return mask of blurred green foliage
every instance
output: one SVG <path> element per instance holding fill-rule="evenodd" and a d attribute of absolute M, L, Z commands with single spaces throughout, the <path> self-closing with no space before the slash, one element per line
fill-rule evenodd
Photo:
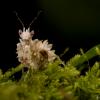
<path fill-rule="evenodd" d="M 13 74 L 23 69 L 24 67 L 24 65 L 20 65 L 15 68 L 13 68 L 5 73 L 3 74 L 1 69 L 0 71 L 0 100 L 100 100 L 100 63 L 96 61 L 93 66 L 88 66 L 88 69 L 85 74 L 86 75 L 82 75 L 82 70 L 86 67 L 87 67 L 84 63 L 89 61 L 91 59 L 96 56 L 99 56 L 100 52 L 100 45 L 97 45 L 85 53 L 77 54 L 65 63 L 65 65 L 61 66 L 62 65 L 62 61 L 58 59 L 53 62 L 48 64 L 47 68 L 40 70 L 33 70 L 29 69 L 28 71 L 22 73 L 22 77 L 18 81 L 14 80 L 12 80 L 11 76 L 15 75 Z"/>

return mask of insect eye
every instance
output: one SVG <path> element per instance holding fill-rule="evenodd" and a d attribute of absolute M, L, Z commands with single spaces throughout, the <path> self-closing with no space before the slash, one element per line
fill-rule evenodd
<path fill-rule="evenodd" d="M 31 35 L 34 35 L 34 31 L 31 31 Z"/>
<path fill-rule="evenodd" d="M 19 30 L 19 34 L 22 34 L 22 30 Z"/>

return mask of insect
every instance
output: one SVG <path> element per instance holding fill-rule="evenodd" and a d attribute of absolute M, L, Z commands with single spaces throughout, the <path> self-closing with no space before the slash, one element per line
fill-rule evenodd
<path fill-rule="evenodd" d="M 48 62 L 52 62 L 56 57 L 56 53 L 55 55 L 54 50 L 51 50 L 52 46 L 52 44 L 48 44 L 48 41 L 46 40 L 44 41 L 36 39 L 32 40 L 32 36 L 34 35 L 34 31 L 30 31 L 30 27 L 34 21 L 35 21 L 41 12 L 39 12 L 37 16 L 37 17 L 36 16 L 29 25 L 28 29 L 25 29 L 24 25 L 21 20 L 18 16 L 16 12 L 16 17 L 17 15 L 18 19 L 22 25 L 23 27 L 23 31 L 21 30 L 19 30 L 20 41 L 17 45 L 17 49 L 18 59 L 20 62 L 26 66 L 30 67 L 28 68 L 36 69 L 40 69 L 45 67 L 48 63 Z"/>

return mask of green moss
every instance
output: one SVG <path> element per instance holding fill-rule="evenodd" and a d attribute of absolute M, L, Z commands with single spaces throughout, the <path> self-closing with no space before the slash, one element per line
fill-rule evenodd
<path fill-rule="evenodd" d="M 62 61 L 58 59 L 53 62 L 48 64 L 46 68 L 41 70 L 34 70 L 30 69 L 26 72 L 23 72 L 21 79 L 18 81 L 12 81 L 10 77 L 14 75 L 17 72 L 23 69 L 24 65 L 22 65 L 22 64 L 8 71 L 7 71 L 4 75 L 0 69 L 0 100 L 100 100 L 100 67 L 99 69 L 100 63 L 96 61 L 94 65 L 93 66 L 89 66 L 89 70 L 87 70 L 85 75 L 82 75 L 81 73 L 84 68 L 87 67 L 84 63 L 96 56 L 99 56 L 100 53 L 99 52 L 100 45 L 97 45 L 85 53 L 79 54 L 77 54 L 68 61 L 66 63 L 63 68 L 61 65 Z"/>

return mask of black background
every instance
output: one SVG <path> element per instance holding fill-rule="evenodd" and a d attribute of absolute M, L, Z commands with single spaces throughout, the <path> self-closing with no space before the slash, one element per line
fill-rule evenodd
<path fill-rule="evenodd" d="M 81 26 L 81 24 L 79 22 L 83 20 L 83 19 L 78 20 L 78 22 L 75 18 L 75 23 L 71 22 L 66 21 L 66 19 L 70 18 L 74 19 L 73 14 L 77 17 L 78 16 L 77 13 L 72 12 L 71 11 L 73 10 L 68 11 L 71 13 L 67 13 L 70 16 L 63 19 L 61 24 L 63 28 L 60 29 L 59 22 L 59 20 L 53 21 L 55 20 L 55 16 L 53 20 L 53 18 L 54 12 L 56 15 L 57 8 L 58 10 L 57 14 L 60 16 L 64 16 L 67 14 L 65 12 L 63 13 L 61 14 L 62 11 L 59 11 L 59 9 L 64 9 L 63 6 L 59 6 L 58 9 L 54 4 L 53 6 L 54 2 L 55 1 L 56 5 L 58 3 L 56 0 L 53 1 L 48 5 L 44 3 L 42 5 L 42 1 L 46 2 L 44 1 L 46 0 L 27 0 L 29 1 L 23 0 L 18 0 L 8 1 L 2 0 L 0 4 L 0 67 L 3 69 L 7 69 L 11 67 L 14 67 L 19 64 L 19 63 L 16 57 L 17 57 L 16 52 L 16 45 L 19 41 L 19 37 L 18 32 L 19 29 L 22 29 L 22 26 L 15 14 L 12 12 L 16 11 L 23 22 L 26 28 L 28 28 L 29 23 L 34 19 L 39 11 L 42 10 L 42 12 L 35 22 L 32 24 L 31 29 L 32 31 L 32 28 L 35 32 L 35 36 L 32 38 L 36 38 L 44 40 L 47 39 L 49 40 L 49 43 L 53 43 L 53 49 L 55 49 L 57 54 L 60 55 L 58 54 L 62 53 L 65 48 L 68 47 L 70 48 L 68 53 L 65 56 L 65 60 L 66 60 L 71 57 L 76 53 L 79 53 L 79 48 L 83 48 L 86 51 L 92 47 L 100 43 L 100 31 L 99 26 L 100 28 L 100 22 L 99 18 L 100 16 L 99 12 L 100 10 L 99 5 L 100 5 L 99 1 L 88 1 L 88 4 L 91 9 L 90 11 L 92 12 L 93 11 L 95 15 L 92 15 L 96 18 L 94 18 L 90 20 L 89 24 L 84 24 L 84 26 Z M 84 13 L 86 10 L 84 4 L 83 5 L 83 9 Z M 80 5 L 81 4 L 78 0 L 76 3 L 76 4 Z M 51 7 L 50 8 L 43 6 L 43 5 L 44 4 Z M 75 2 L 71 1 L 73 2 L 69 4 L 75 4 Z M 69 5 L 69 8 L 73 8 L 73 7 Z M 66 27 L 70 29 L 66 31 Z M 95 26 L 91 26 L 92 23 Z M 83 12 L 83 17 L 85 16 Z M 67 8 L 65 8 L 65 11 L 66 11 Z M 90 13 L 90 17 L 91 19 L 91 14 Z M 49 3 L 49 0 L 47 0 L 48 2 Z M 78 30 L 75 30 L 73 29 L 77 29 Z M 80 9 L 80 8 L 81 7 L 77 8 Z M 79 27 L 79 31 L 78 28 L 78 26 Z M 64 0 L 62 1 L 65 2 Z M 64 23 L 69 23 L 67 24 Z M 52 12 L 53 10 L 53 14 Z M 57 25 L 58 23 L 58 27 Z M 71 29 L 72 27 L 72 31 Z"/>

